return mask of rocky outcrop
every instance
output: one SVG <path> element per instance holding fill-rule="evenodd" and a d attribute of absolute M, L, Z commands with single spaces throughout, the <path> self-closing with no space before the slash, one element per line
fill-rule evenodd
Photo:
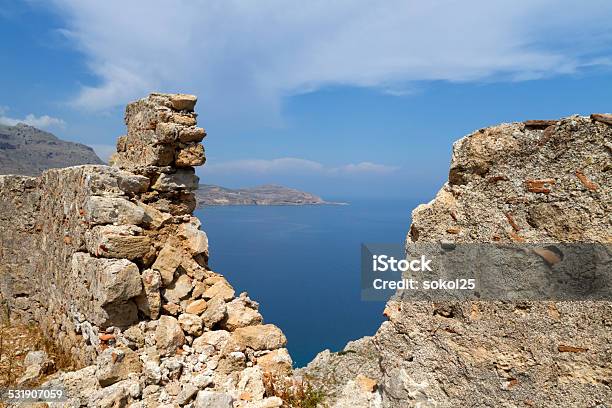
<path fill-rule="evenodd" d="M 410 302 L 399 294 L 386 305 L 384 322 L 375 335 L 352 342 L 340 353 L 323 352 L 301 372 L 327 391 L 330 404 L 337 407 L 451 407 L 462 406 L 605 407 L 612 399 L 612 319 L 612 303 L 608 301 L 553 302 L 549 301 L 502 302 L 498 301 L 430 302 Z M 612 115 L 594 115 L 590 118 L 575 116 L 556 121 L 533 121 L 500 125 L 478 131 L 454 143 L 449 179 L 432 202 L 415 208 L 407 242 L 445 242 L 449 243 L 490 242 L 496 243 L 612 242 Z"/>
<path fill-rule="evenodd" d="M 65 387 L 69 397 L 68 406 L 197 407 L 226 405 L 243 407 L 280 406 L 276 398 L 263 399 L 263 376 L 286 372 L 291 361 L 285 348 L 286 338 L 276 326 L 264 323 L 257 304 L 244 293 L 237 297 L 231 283 L 208 267 L 208 240 L 192 212 L 195 207 L 194 189 L 199 185 L 194 167 L 204 163 L 203 129 L 196 126 L 195 96 L 179 94 L 153 94 L 127 106 L 125 118 L 127 134 L 119 138 L 111 166 L 81 166 L 45 171 L 40 177 L 0 176 L 0 300 L 12 319 L 37 324 L 84 368 L 76 372 L 56 374 L 46 384 Z M 32 372 L 41 365 L 32 364 Z"/>
<path fill-rule="evenodd" d="M 61 140 L 52 134 L 28 125 L 21 123 L 14 126 L 8 126 L 0 124 L 0 174 L 9 174 L 35 176 L 40 174 L 45 170 L 53 168 L 59 168 L 87 164 L 104 164 L 90 147 L 82 144 Z"/>

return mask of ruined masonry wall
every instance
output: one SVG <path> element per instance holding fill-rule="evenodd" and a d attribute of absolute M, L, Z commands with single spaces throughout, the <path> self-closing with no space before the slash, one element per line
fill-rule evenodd
<path fill-rule="evenodd" d="M 98 381 L 93 390 L 73 390 L 82 403 L 95 390 L 126 378 L 127 373 L 141 373 L 141 361 L 158 368 L 167 359 L 181 358 L 183 370 L 184 387 L 191 386 L 191 375 L 206 373 L 216 379 L 205 382 L 205 386 L 235 390 L 240 370 L 256 365 L 271 370 L 290 371 L 291 363 L 283 333 L 274 325 L 264 325 L 256 303 L 245 294 L 238 296 L 225 278 L 208 267 L 208 240 L 192 213 L 195 207 L 194 191 L 199 181 L 193 168 L 204 163 L 203 129 L 196 126 L 195 96 L 179 94 L 153 94 L 128 105 L 125 116 L 127 135 L 120 137 L 110 166 L 81 166 L 45 171 L 41 177 L 0 176 L 0 297 L 4 318 L 37 323 L 83 366 L 97 362 Z M 106 363 L 104 351 L 110 348 L 121 355 L 139 354 L 141 359 L 112 360 L 112 364 L 128 361 L 139 362 L 111 380 L 100 366 Z M 141 386 L 169 381 L 162 371 L 159 377 L 143 377 Z"/>

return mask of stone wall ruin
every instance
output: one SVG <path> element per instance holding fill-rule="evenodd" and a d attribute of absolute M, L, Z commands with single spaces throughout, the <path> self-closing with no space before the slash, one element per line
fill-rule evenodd
<path fill-rule="evenodd" d="M 238 295 L 225 278 L 208 267 L 208 240 L 193 212 L 198 181 L 194 167 L 204 164 L 203 129 L 196 126 L 195 95 L 154 93 L 127 106 L 125 116 L 128 134 L 120 137 L 110 166 L 91 165 L 49 170 L 39 177 L 0 176 L 0 299 L 11 320 L 37 323 L 85 368 L 75 373 L 63 374 L 50 381 L 68 388 L 72 406 L 102 406 L 106 403 L 133 404 L 137 406 L 173 406 L 216 401 L 222 406 L 247 405 L 264 399 L 262 380 L 264 373 L 288 373 L 293 365 L 285 347 L 286 338 L 276 326 L 264 323 L 257 304 L 245 293 Z M 279 406 L 278 398 L 268 399 L 269 406 Z"/>

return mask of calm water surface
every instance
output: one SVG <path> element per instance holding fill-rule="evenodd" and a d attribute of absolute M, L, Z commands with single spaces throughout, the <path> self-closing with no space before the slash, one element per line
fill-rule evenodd
<path fill-rule="evenodd" d="M 347 206 L 243 206 L 207 207 L 195 211 L 209 237 L 212 269 L 225 275 L 238 292 L 247 291 L 252 299 L 258 301 L 266 323 L 273 323 L 281 327 L 288 339 L 288 347 L 296 366 L 303 366 L 319 352 L 327 348 L 333 351 L 341 350 L 347 342 L 375 332 L 382 320 L 383 302 L 365 302 L 360 299 L 360 243 L 365 242 L 402 243 L 410 223 L 410 213 L 416 202 L 405 200 L 385 201 L 381 200 L 353 201 Z"/>

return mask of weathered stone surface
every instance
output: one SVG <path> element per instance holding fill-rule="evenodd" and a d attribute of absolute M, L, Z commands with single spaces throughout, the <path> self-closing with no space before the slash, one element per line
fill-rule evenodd
<path fill-rule="evenodd" d="M 137 354 L 133 351 L 127 348 L 106 348 L 98 357 L 96 364 L 97 368 L 96 372 L 96 376 L 101 386 L 105 387 L 121 380 L 127 379 L 130 373 L 140 373 L 142 365 Z"/>
<path fill-rule="evenodd" d="M 326 392 L 331 406 L 368 406 L 374 402 L 384 407 L 423 406 L 595 406 L 612 398 L 612 391 L 605 384 L 612 374 L 609 362 L 609 301 L 555 302 L 551 301 L 529 302 L 474 301 L 437 303 L 415 302 L 399 297 L 388 302 L 385 313 L 389 321 L 383 323 L 374 336 L 349 343 L 343 353 L 324 352 L 299 373 L 311 379 Z M 609 219 L 612 188 L 609 177 L 612 130 L 607 124 L 577 116 L 563 119 L 543 130 L 526 127 L 522 124 L 505 124 L 481 130 L 458 141 L 454 145 L 449 180 L 430 203 L 413 210 L 408 242 L 497 242 L 501 243 L 610 242 L 612 231 Z M 375 392 L 367 392 L 357 379 L 359 374 L 375 381 L 377 385 Z M 596 184 L 598 189 L 588 188 L 584 182 Z M 580 180 L 577 171 L 587 176 L 587 180 Z"/>
<path fill-rule="evenodd" d="M 144 335 L 143 331 L 137 326 L 132 326 L 124 331 L 123 334 L 124 338 L 131 344 L 132 344 L 137 348 L 142 348 L 145 342 Z"/>
<path fill-rule="evenodd" d="M 147 269 L 142 274 L 142 280 L 144 289 L 135 300 L 139 309 L 148 316 L 154 319 L 158 318 L 161 308 L 161 300 L 160 289 L 162 281 L 160 273 L 158 271 L 151 269 Z"/>
<path fill-rule="evenodd" d="M 123 301 L 128 300 L 136 296 L 141 292 L 142 286 L 138 267 L 133 263 L 124 259 L 96 259 L 85 253 L 75 253 L 72 260 L 73 264 L 73 271 L 84 274 L 84 276 L 96 277 L 92 281 L 92 292 L 95 298 L 99 300 L 104 305 L 119 301 Z"/>
<path fill-rule="evenodd" d="M 224 347 L 230 337 L 230 333 L 224 330 L 216 330 L 212 331 L 206 332 L 194 340 L 192 346 L 196 352 L 203 352 L 206 346 L 213 346 L 217 351 L 221 351 Z"/>
<path fill-rule="evenodd" d="M 164 286 L 170 284 L 174 279 L 174 275 L 181 262 L 181 253 L 178 249 L 171 245 L 165 245 L 158 255 L 155 262 L 151 268 L 159 272 Z"/>
<path fill-rule="evenodd" d="M 369 392 L 369 393 L 374 392 L 377 388 L 378 385 L 376 380 L 372 379 L 360 374 L 355 379 L 355 383 L 359 386 L 362 391 Z"/>
<path fill-rule="evenodd" d="M 245 369 L 240 373 L 239 378 L 237 389 L 239 393 L 247 393 L 254 400 L 259 400 L 263 399 L 265 392 L 265 388 L 263 382 L 263 372 L 260 367 L 254 366 L 256 367 L 249 367 Z"/>
<path fill-rule="evenodd" d="M 189 383 L 184 385 L 183 386 L 180 392 L 177 396 L 176 402 L 180 405 L 184 405 L 190 401 L 196 396 L 198 391 L 198 387 Z"/>
<path fill-rule="evenodd" d="M 599 114 L 593 113 L 595 114 L 591 114 L 590 118 L 595 121 L 596 121 L 607 124 L 608 125 L 612 125 L 612 114 Z"/>
<path fill-rule="evenodd" d="M 281 348 L 286 345 L 286 338 L 280 329 L 276 326 L 272 324 L 262 325 L 250 326 L 236 329 L 232 334 L 228 343 L 229 350 L 234 351 L 242 351 L 248 348 L 255 350 L 273 350 Z"/>
<path fill-rule="evenodd" d="M 145 256 L 151 249 L 151 242 L 149 237 L 143 236 L 143 232 L 142 228 L 132 225 L 124 225 L 120 226 L 108 225 L 96 226 L 86 233 L 85 238 L 88 251 L 94 256 L 110 258 L 125 258 L 131 260 Z"/>
<path fill-rule="evenodd" d="M 169 302 L 178 304 L 183 299 L 188 298 L 192 288 L 192 279 L 187 275 L 180 275 L 177 279 L 170 283 L 166 288 L 163 295 L 165 299 Z"/>
<path fill-rule="evenodd" d="M 185 310 L 187 313 L 199 315 L 206 310 L 207 306 L 207 302 L 206 301 L 202 299 L 198 299 L 188 304 Z"/>
<path fill-rule="evenodd" d="M 383 407 L 381 395 L 364 389 L 360 384 L 357 379 L 353 380 L 350 380 L 345 384 L 340 397 L 334 404 L 334 408 L 372 407 L 373 408 Z M 422 398 L 419 394 L 413 393 L 416 401 L 415 406 L 425 407 L 432 406 L 427 400 Z"/>
<path fill-rule="evenodd" d="M 206 132 L 202 128 L 194 127 L 189 127 L 183 128 L 179 131 L 179 138 L 180 142 L 184 143 L 193 142 L 200 142 L 206 136 Z"/>
<path fill-rule="evenodd" d="M 203 322 L 202 318 L 197 315 L 193 314 L 184 313 L 179 316 L 178 321 L 183 331 L 191 335 L 198 336 L 202 333 L 203 326 Z"/>
<path fill-rule="evenodd" d="M 39 350 L 37 351 L 31 351 L 27 353 L 24 359 L 23 364 L 24 367 L 28 367 L 31 365 L 36 365 L 43 366 L 49 359 L 48 355 L 45 351 Z"/>
<path fill-rule="evenodd" d="M 221 325 L 224 328 L 229 331 L 233 331 L 238 328 L 248 326 L 257 325 L 262 323 L 263 319 L 260 313 L 256 310 L 252 308 L 241 298 L 237 298 L 226 304 L 227 316 Z"/>
<path fill-rule="evenodd" d="M 233 408 L 233 398 L 228 394 L 219 392 L 209 391 L 199 391 L 196 399 L 194 403 L 194 408 Z"/>
<path fill-rule="evenodd" d="M 156 181 L 152 186 L 152 189 L 159 191 L 166 192 L 180 190 L 197 190 L 199 182 L 199 177 L 195 175 L 195 171 L 191 168 L 180 168 L 182 169 L 177 169 L 175 173 L 169 174 L 164 173 L 160 174 Z"/>
<path fill-rule="evenodd" d="M 225 318 L 227 314 L 227 310 L 225 302 L 222 298 L 216 297 L 209 301 L 207 304 L 206 310 L 203 312 L 201 316 L 206 327 L 210 328 L 214 327 L 217 323 L 221 321 Z"/>
<path fill-rule="evenodd" d="M 85 212 L 87 220 L 93 224 L 128 224 L 139 225 L 143 222 L 144 216 L 144 211 L 135 204 L 123 198 L 117 197 L 107 197 L 91 196 L 85 205 Z"/>
<path fill-rule="evenodd" d="M 23 366 L 25 370 L 24 374 L 16 381 L 20 385 L 36 384 L 44 374 L 49 373 L 54 368 L 55 362 L 51 360 L 46 352 L 41 350 L 28 352 L 23 362 Z"/>
<path fill-rule="evenodd" d="M 190 215 L 196 207 L 196 201 L 194 193 L 192 191 L 182 190 L 174 190 L 176 191 L 160 192 L 155 192 L 151 196 L 154 201 L 150 202 L 149 204 L 156 209 L 176 216 L 181 215 Z"/>
<path fill-rule="evenodd" d="M 167 122 L 161 122 L 156 125 L 155 133 L 160 143 L 165 143 L 167 144 L 175 142 L 177 140 L 179 132 L 182 126 L 175 123 Z"/>
<path fill-rule="evenodd" d="M 279 397 L 268 397 L 270 398 L 265 398 L 259 401 L 254 401 L 246 404 L 242 406 L 245 408 L 275 408 L 283 406 L 283 400 Z"/>
<path fill-rule="evenodd" d="M 116 325 L 121 326 L 131 323 L 136 317 L 136 305 L 130 301 L 142 291 L 142 285 L 138 268 L 135 264 L 125 259 L 97 259 L 86 253 L 76 252 L 72 257 L 71 267 L 73 276 L 79 280 L 89 282 L 89 288 L 93 302 L 84 303 L 81 309 L 88 319 L 100 325 Z"/>
<path fill-rule="evenodd" d="M 240 372 L 246 368 L 246 362 L 247 358 L 244 352 L 236 351 L 225 353 L 219 361 L 217 366 L 215 369 L 216 374 L 225 376 Z"/>
<path fill-rule="evenodd" d="M 261 367 L 264 372 L 268 372 L 280 376 L 287 375 L 292 371 L 293 362 L 286 348 L 281 348 L 271 351 L 261 356 L 257 357 L 257 365 Z"/>
<path fill-rule="evenodd" d="M 227 302 L 233 299 L 235 295 L 235 290 L 225 279 L 221 278 L 204 292 L 202 296 L 205 299 L 220 298 Z"/>
<path fill-rule="evenodd" d="M 73 404 L 72 406 L 80 407 L 81 405 L 86 406 L 91 395 L 101 388 L 96 376 L 96 365 L 91 365 L 77 371 L 63 373 L 57 377 L 45 383 L 45 386 L 49 388 L 62 388 L 69 397 L 69 402 Z"/>
<path fill-rule="evenodd" d="M 174 122 L 175 123 L 185 126 L 195 126 L 197 122 L 195 117 L 193 115 L 181 113 L 174 113 L 173 115 L 172 113 L 170 120 Z"/>
<path fill-rule="evenodd" d="M 192 217 L 189 223 L 184 223 L 179 226 L 176 233 L 185 240 L 185 245 L 192 255 L 204 254 L 208 258 L 208 238 L 204 231 L 200 231 L 200 223 L 198 219 L 194 217 Z"/>
<path fill-rule="evenodd" d="M 157 384 L 161 381 L 162 377 L 161 368 L 156 362 L 152 361 L 147 361 L 144 366 L 143 372 L 145 376 L 145 380 L 147 384 Z"/>
<path fill-rule="evenodd" d="M 124 380 L 101 389 L 89 395 L 87 407 L 90 408 L 115 408 L 127 406 L 133 399 L 136 393 L 135 390 L 139 390 L 138 382 L 131 380 Z"/>
<path fill-rule="evenodd" d="M 168 98 L 170 102 L 171 107 L 176 110 L 182 110 L 193 111 L 196 103 L 197 103 L 197 96 L 188 94 L 168 94 Z"/>
<path fill-rule="evenodd" d="M 142 208 L 144 212 L 144 217 L 143 224 L 154 229 L 158 229 L 167 224 L 171 221 L 172 217 L 170 214 L 162 212 L 155 208 L 139 201 L 138 206 Z"/>
<path fill-rule="evenodd" d="M 187 145 L 181 148 L 176 151 L 175 160 L 175 165 L 178 167 L 182 167 L 199 166 L 205 163 L 205 155 L 203 146 L 198 143 L 194 143 L 196 144 Z"/>
<path fill-rule="evenodd" d="M 105 196 L 118 195 L 132 195 L 145 192 L 149 186 L 150 180 L 145 176 L 137 175 L 111 167 L 105 166 L 87 166 L 86 170 L 87 175 L 84 179 L 88 189 L 90 189 L 92 194 Z"/>
<path fill-rule="evenodd" d="M 179 347 L 180 348 L 185 342 L 185 336 L 178 322 L 174 317 L 163 315 L 159 318 L 158 325 L 155 334 L 155 340 L 157 349 L 163 354 L 168 355 L 173 355 Z"/>

